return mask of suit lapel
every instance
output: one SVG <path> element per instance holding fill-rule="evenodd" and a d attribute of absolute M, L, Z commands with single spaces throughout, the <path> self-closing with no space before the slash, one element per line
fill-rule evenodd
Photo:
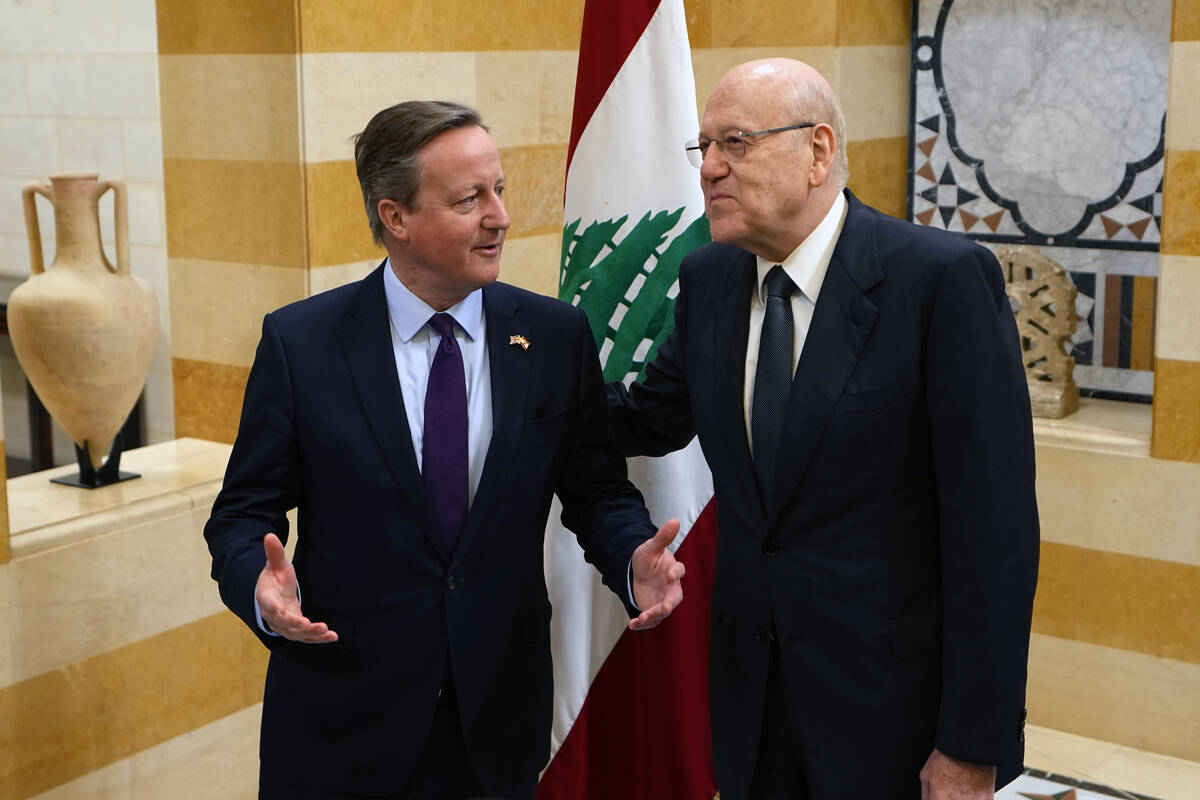
<path fill-rule="evenodd" d="M 537 357 L 520 346 L 510 344 L 511 336 L 522 335 L 536 347 L 537 342 L 530 322 L 516 317 L 519 308 L 503 284 L 490 284 L 483 291 L 492 403 L 492 434 L 479 483 L 456 554 L 456 558 L 467 552 L 491 515 L 511 465 L 524 421 L 531 371 L 530 359 Z"/>
<path fill-rule="evenodd" d="M 756 285 L 756 259 L 751 253 L 745 253 L 736 266 L 729 271 L 728 279 L 723 288 L 725 308 L 718 308 L 714 314 L 714 352 L 717 357 L 713 391 L 718 403 L 718 419 L 729 420 L 729 424 L 722 426 L 726 452 L 731 461 L 730 472 L 737 482 L 736 501 L 744 518 L 758 524 L 766 513 L 761 501 L 745 428 L 744 389 L 751 297 Z"/>
<path fill-rule="evenodd" d="M 340 331 L 342 347 L 367 418 L 381 447 L 392 476 L 419 518 L 423 530 L 445 560 L 449 560 L 443 539 L 428 513 L 428 505 L 414 451 L 391 342 L 390 329 L 381 265 L 360 283 L 356 294 L 348 306 Z"/>
<path fill-rule="evenodd" d="M 875 250 L 874 223 L 869 212 L 847 191 L 849 211 L 822 285 L 791 389 L 773 485 L 768 502 L 768 526 L 776 522 L 808 468 L 832 415 L 833 410 L 858 362 L 878 316 L 878 308 L 864 293 L 884 279 Z"/>

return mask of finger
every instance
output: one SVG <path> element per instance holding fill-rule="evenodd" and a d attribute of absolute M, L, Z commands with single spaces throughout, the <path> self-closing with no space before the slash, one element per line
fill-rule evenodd
<path fill-rule="evenodd" d="M 263 542 L 269 568 L 273 570 L 283 569 L 287 567 L 288 563 L 282 542 L 275 533 L 267 533 L 264 538 Z"/>

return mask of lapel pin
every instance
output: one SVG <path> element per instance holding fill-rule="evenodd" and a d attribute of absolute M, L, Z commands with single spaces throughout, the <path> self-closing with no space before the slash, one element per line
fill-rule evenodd
<path fill-rule="evenodd" d="M 524 350 L 528 350 L 530 343 L 523 335 L 511 335 L 509 339 L 509 345 L 519 345 Z"/>

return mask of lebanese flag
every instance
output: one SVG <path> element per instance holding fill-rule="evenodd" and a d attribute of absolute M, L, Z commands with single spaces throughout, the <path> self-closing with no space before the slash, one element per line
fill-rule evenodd
<path fill-rule="evenodd" d="M 697 134 L 695 88 L 682 0 L 586 0 L 567 169 L 560 297 L 587 311 L 608 380 L 635 380 L 673 327 L 679 261 L 689 252 L 710 239 L 697 170 L 688 163 L 682 144 Z M 712 761 L 707 685 L 710 600 L 714 574 L 716 531 L 712 480 L 696 440 L 685 449 L 661 459 L 630 459 L 630 477 L 643 492 L 655 523 L 678 517 L 682 528 L 671 548 L 686 566 L 683 602 L 661 626 L 648 632 L 628 632 L 623 608 L 584 559 L 575 538 L 559 525 L 557 502 L 546 537 L 546 573 L 551 602 L 555 693 L 551 760 L 540 780 L 537 800 L 710 800 L 717 793 Z"/>

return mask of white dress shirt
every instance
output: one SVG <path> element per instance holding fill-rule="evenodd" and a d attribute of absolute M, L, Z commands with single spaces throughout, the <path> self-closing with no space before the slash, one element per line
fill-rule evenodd
<path fill-rule="evenodd" d="M 385 264 L 383 280 L 389 315 L 393 350 L 406 414 L 419 471 L 423 461 L 424 406 L 430 368 L 442 337 L 426 324 L 436 312 L 404 286 L 391 267 L 390 260 Z M 477 289 L 446 311 L 455 321 L 455 337 L 462 353 L 467 393 L 469 478 L 468 503 L 473 503 L 492 435 L 492 399 L 488 350 L 486 340 L 486 322 L 482 300 L 482 290 Z"/>
<path fill-rule="evenodd" d="M 794 327 L 793 376 L 806 340 L 821 286 L 844 223 L 847 211 L 847 204 L 843 193 L 839 193 L 830 209 L 815 229 L 781 263 L 785 271 L 799 289 L 790 297 Z M 766 274 L 777 263 L 758 257 L 756 290 L 751 297 L 749 332 L 745 363 L 744 404 L 744 421 L 748 441 L 753 452 L 753 438 L 750 415 L 753 407 L 753 394 L 766 301 L 764 285 Z"/>

